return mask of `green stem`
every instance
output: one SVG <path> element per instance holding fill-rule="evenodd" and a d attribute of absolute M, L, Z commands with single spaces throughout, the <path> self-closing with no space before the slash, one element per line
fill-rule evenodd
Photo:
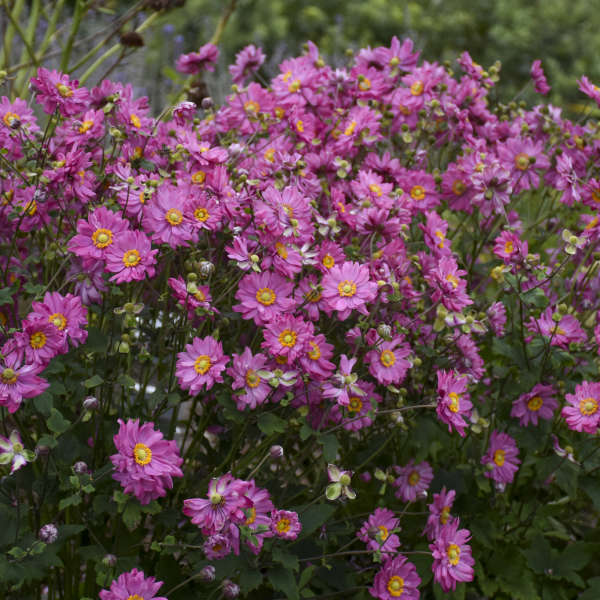
<path fill-rule="evenodd" d="M 10 23 L 4 36 L 4 42 L 1 56 L 4 69 L 8 68 L 10 60 L 10 53 L 13 43 L 14 36 L 16 31 L 15 24 L 18 20 L 25 4 L 24 0 L 18 0 L 11 12 L 3 0 L 3 5 L 9 19 Z"/>
<path fill-rule="evenodd" d="M 84 0 L 76 0 L 75 8 L 70 33 L 61 58 L 60 69 L 62 72 L 66 72 L 70 58 L 74 42 L 81 23 L 82 18 L 85 12 Z"/>

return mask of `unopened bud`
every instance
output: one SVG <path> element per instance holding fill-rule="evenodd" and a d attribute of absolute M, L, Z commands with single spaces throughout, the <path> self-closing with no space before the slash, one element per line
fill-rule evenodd
<path fill-rule="evenodd" d="M 270 449 L 270 455 L 271 459 L 276 460 L 284 456 L 284 450 L 282 446 L 278 445 L 272 445 Z"/>
<path fill-rule="evenodd" d="M 199 267 L 200 275 L 205 278 L 210 276 L 215 270 L 215 268 L 214 264 L 208 261 L 201 261 Z"/>
<path fill-rule="evenodd" d="M 58 536 L 58 532 L 57 528 L 54 524 L 50 523 L 43 526 L 39 531 L 38 536 L 41 541 L 48 544 L 52 544 L 56 541 Z"/>
<path fill-rule="evenodd" d="M 201 106 L 203 110 L 208 110 L 212 108 L 214 104 L 213 99 L 210 97 L 204 97 L 201 102 Z"/>
<path fill-rule="evenodd" d="M 199 574 L 199 579 L 204 582 L 211 582 L 215 580 L 215 567 L 211 565 L 207 565 L 202 568 Z"/>
<path fill-rule="evenodd" d="M 89 411 L 93 411 L 97 410 L 99 406 L 99 402 L 97 398 L 93 396 L 89 396 L 84 399 L 83 404 L 83 409 Z"/>
<path fill-rule="evenodd" d="M 73 465 L 73 469 L 74 473 L 79 474 L 85 474 L 89 472 L 87 464 L 83 461 L 78 461 Z"/>
<path fill-rule="evenodd" d="M 223 581 L 223 596 L 228 599 L 233 599 L 239 597 L 240 589 L 238 585 L 231 581 L 227 579 Z"/>
<path fill-rule="evenodd" d="M 113 554 L 108 554 L 103 557 L 102 562 L 104 566 L 109 567 L 113 567 L 116 565 L 117 561 L 117 557 Z"/>

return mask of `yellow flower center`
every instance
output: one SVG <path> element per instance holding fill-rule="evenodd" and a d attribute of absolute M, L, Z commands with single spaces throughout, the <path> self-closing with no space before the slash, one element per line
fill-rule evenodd
<path fill-rule="evenodd" d="M 4 115 L 3 119 L 4 123 L 9 127 L 11 127 L 14 122 L 19 121 L 20 121 L 20 119 L 19 115 L 13 112 L 8 112 Z"/>
<path fill-rule="evenodd" d="M 504 250 L 506 254 L 512 254 L 514 250 L 514 246 L 513 242 L 509 240 L 510 241 L 506 241 L 504 246 Z"/>
<path fill-rule="evenodd" d="M 275 159 L 274 157 L 275 153 L 275 149 L 274 148 L 270 148 L 266 150 L 264 154 L 264 158 L 269 162 L 273 163 Z"/>
<path fill-rule="evenodd" d="M 270 288 L 266 287 L 264 288 L 260 288 L 256 293 L 256 297 L 257 301 L 265 306 L 270 306 L 275 302 L 276 298 L 276 293 Z"/>
<path fill-rule="evenodd" d="M 460 398 L 460 395 L 454 392 L 450 392 L 449 395 L 450 401 L 448 406 L 449 410 L 455 413 L 459 411 L 460 406 L 459 402 Z"/>
<path fill-rule="evenodd" d="M 410 195 L 413 200 L 418 201 L 422 201 L 425 197 L 426 195 L 424 187 L 420 185 L 416 185 L 411 188 Z"/>
<path fill-rule="evenodd" d="M 371 87 L 371 83 L 369 79 L 365 77 L 364 77 L 359 81 L 358 86 L 361 91 L 368 91 Z"/>
<path fill-rule="evenodd" d="M 255 522 L 256 518 L 256 511 L 255 507 L 252 507 L 250 510 L 250 514 L 247 519 L 245 523 L 245 525 L 249 525 Z"/>
<path fill-rule="evenodd" d="M 600 203 L 600 190 L 596 189 L 594 189 L 591 194 L 592 198 L 596 203 Z"/>
<path fill-rule="evenodd" d="M 285 109 L 281 107 L 275 107 L 274 112 L 274 114 L 278 119 L 282 119 L 285 115 Z"/>
<path fill-rule="evenodd" d="M 381 541 L 385 541 L 389 536 L 389 532 L 387 528 L 382 525 L 377 526 L 379 530 L 379 534 Z"/>
<path fill-rule="evenodd" d="M 520 153 L 516 155 L 514 160 L 515 166 L 518 170 L 524 171 L 528 169 L 530 165 L 530 157 L 525 153 Z"/>
<path fill-rule="evenodd" d="M 244 103 L 244 110 L 249 113 L 254 113 L 254 114 L 258 113 L 260 109 L 260 106 L 257 101 L 249 100 Z"/>
<path fill-rule="evenodd" d="M 348 136 L 352 135 L 357 125 L 356 121 L 352 121 L 346 128 L 344 132 L 345 135 Z"/>
<path fill-rule="evenodd" d="M 0 380 L 5 384 L 12 384 L 16 383 L 18 376 L 17 372 L 11 368 L 5 368 L 0 375 Z"/>
<path fill-rule="evenodd" d="M 288 85 L 288 88 L 289 92 L 293 93 L 298 92 L 301 86 L 301 83 L 299 79 L 295 79 L 293 82 Z"/>
<path fill-rule="evenodd" d="M 311 349 L 308 353 L 308 357 L 312 360 L 317 360 L 321 357 L 321 353 L 320 348 L 314 341 L 310 341 L 309 343 L 311 347 Z"/>
<path fill-rule="evenodd" d="M 122 261 L 126 268 L 131 268 L 136 266 L 141 261 L 141 257 L 139 252 L 135 248 L 130 250 L 126 251 L 123 255 Z"/>
<path fill-rule="evenodd" d="M 201 207 L 203 208 L 197 208 L 194 212 L 194 216 L 198 221 L 203 222 L 207 221 L 210 215 L 206 208 Z"/>
<path fill-rule="evenodd" d="M 108 229 L 98 228 L 92 235 L 92 241 L 95 247 L 102 249 L 108 247 L 112 242 L 112 231 Z"/>
<path fill-rule="evenodd" d="M 441 231 L 437 230 L 435 232 L 435 236 L 440 240 L 438 244 L 436 245 L 441 249 L 445 248 L 444 247 L 445 236 L 444 235 Z"/>
<path fill-rule="evenodd" d="M 208 372 L 211 367 L 211 358 L 207 355 L 199 355 L 196 359 L 194 363 L 194 370 L 199 374 L 203 375 Z"/>
<path fill-rule="evenodd" d="M 598 409 L 598 402 L 593 398 L 589 397 L 581 400 L 580 405 L 580 413 L 585 416 L 590 416 L 596 413 Z"/>
<path fill-rule="evenodd" d="M 170 208 L 165 214 L 165 218 L 168 223 L 173 226 L 177 226 L 181 224 L 183 220 L 182 212 L 175 208 Z"/>
<path fill-rule="evenodd" d="M 387 585 L 387 589 L 390 595 L 394 597 L 398 597 L 402 596 L 404 589 L 404 580 L 401 576 L 393 575 L 389 580 Z"/>
<path fill-rule="evenodd" d="M 420 80 L 416 80 L 410 87 L 410 91 L 413 96 L 417 96 L 421 95 L 424 91 L 424 85 L 422 81 Z"/>
<path fill-rule="evenodd" d="M 145 599 L 137 594 L 133 594 L 128 597 L 127 600 L 143 600 Z"/>
<path fill-rule="evenodd" d="M 462 180 L 458 179 L 453 182 L 452 186 L 452 190 L 454 194 L 458 196 L 462 195 L 465 191 L 466 187 L 465 183 Z"/>
<path fill-rule="evenodd" d="M 191 178 L 193 183 L 196 184 L 203 184 L 206 178 L 206 174 L 204 171 L 200 170 L 193 173 Z"/>
<path fill-rule="evenodd" d="M 378 197 L 382 197 L 382 191 L 380 186 L 374 183 L 369 185 L 369 190 L 373 193 Z"/>
<path fill-rule="evenodd" d="M 335 260 L 334 259 L 330 254 L 326 254 L 322 259 L 322 263 L 327 269 L 331 269 L 335 264 Z"/>
<path fill-rule="evenodd" d="M 295 346 L 297 338 L 297 333 L 289 329 L 284 329 L 279 335 L 278 339 L 281 345 L 287 347 L 291 348 Z"/>
<path fill-rule="evenodd" d="M 388 368 L 394 365 L 396 361 L 395 354 L 391 351 L 386 349 L 381 352 L 380 357 L 380 361 L 383 366 Z"/>
<path fill-rule="evenodd" d="M 307 292 L 304 296 L 304 298 L 308 301 L 312 303 L 317 303 L 322 297 L 322 291 L 318 289 L 314 289 Z"/>
<path fill-rule="evenodd" d="M 84 120 L 78 130 L 80 134 L 86 133 L 93 126 L 94 122 L 95 121 L 89 120 Z"/>
<path fill-rule="evenodd" d="M 288 257 L 288 252 L 285 246 L 278 242 L 275 245 L 277 254 L 282 258 L 285 259 L 289 258 Z"/>
<path fill-rule="evenodd" d="M 290 525 L 290 520 L 286 518 L 282 518 L 284 519 L 279 520 L 277 524 L 276 523 L 276 528 L 279 533 L 284 533 L 289 531 L 290 529 L 291 523 Z"/>
<path fill-rule="evenodd" d="M 197 301 L 201 302 L 205 302 L 206 301 L 206 297 L 204 293 L 200 290 L 198 290 L 194 293 L 194 297 Z"/>
<path fill-rule="evenodd" d="M 493 461 L 496 465 L 500 467 L 504 465 L 505 461 L 505 451 L 500 449 L 496 450 L 493 457 Z"/>
<path fill-rule="evenodd" d="M 135 114 L 132 113 L 130 116 L 130 121 L 133 126 L 137 128 L 140 128 L 141 126 L 141 121 L 139 117 Z"/>
<path fill-rule="evenodd" d="M 73 96 L 73 90 L 66 85 L 60 82 L 55 86 L 61 96 L 65 98 L 69 98 Z"/>
<path fill-rule="evenodd" d="M 420 476 L 418 472 L 416 471 L 412 471 L 408 477 L 408 481 L 409 485 L 414 486 L 420 481 Z"/>
<path fill-rule="evenodd" d="M 45 334 L 41 331 L 37 331 L 31 335 L 30 340 L 30 346 L 34 349 L 40 349 L 44 347 L 47 339 Z"/>
<path fill-rule="evenodd" d="M 64 330 L 67 324 L 67 320 L 65 316 L 60 313 L 55 313 L 49 316 L 48 321 L 60 330 Z"/>
<path fill-rule="evenodd" d="M 451 274 L 447 274 L 445 279 L 452 284 L 453 288 L 455 289 L 457 288 L 459 284 L 459 280 L 458 279 L 455 275 Z"/>
<path fill-rule="evenodd" d="M 446 550 L 448 558 L 450 564 L 454 566 L 458 564 L 460 557 L 460 547 L 455 544 L 450 544 Z"/>
<path fill-rule="evenodd" d="M 341 297 L 351 297 L 356 294 L 356 285 L 353 281 L 345 280 L 338 284 L 338 292 Z"/>
<path fill-rule="evenodd" d="M 302 120 L 298 120 L 296 123 L 296 128 L 298 132 L 303 133 L 304 131 L 304 125 Z"/>
<path fill-rule="evenodd" d="M 358 397 L 351 397 L 349 400 L 348 411 L 351 412 L 359 412 L 362 408 L 363 404 L 360 398 Z"/>
<path fill-rule="evenodd" d="M 134 448 L 133 453 L 134 458 L 137 464 L 144 466 L 150 463 L 152 459 L 152 452 L 150 448 L 144 444 L 141 443 L 137 443 Z"/>
<path fill-rule="evenodd" d="M 245 376 L 245 381 L 248 387 L 252 388 L 256 388 L 260 383 L 261 379 L 260 378 L 253 369 L 248 369 Z"/>
<path fill-rule="evenodd" d="M 539 410 L 542 407 L 543 403 L 543 399 L 539 396 L 535 396 L 528 401 L 527 406 L 529 410 L 535 412 Z"/>
<path fill-rule="evenodd" d="M 450 507 L 448 506 L 444 506 L 440 514 L 440 522 L 443 526 L 444 525 L 446 524 L 449 518 L 450 514 Z"/>

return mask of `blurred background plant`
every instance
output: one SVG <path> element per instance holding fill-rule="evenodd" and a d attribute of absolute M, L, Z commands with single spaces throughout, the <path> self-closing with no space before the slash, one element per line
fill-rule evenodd
<path fill-rule="evenodd" d="M 266 79 L 274 74 L 283 57 L 298 54 L 308 38 L 317 44 L 324 58 L 334 64 L 344 64 L 348 50 L 388 44 L 392 36 L 412 38 L 425 60 L 453 61 L 466 49 L 475 61 L 487 68 L 500 59 L 503 103 L 516 97 L 533 102 L 535 92 L 529 82 L 529 68 L 534 59 L 541 58 L 551 87 L 549 101 L 575 114 L 582 110 L 581 98 L 574 81 L 584 73 L 593 81 L 600 81 L 600 38 L 597 34 L 600 16 L 590 0 L 530 0 L 425 0 L 399 2 L 395 0 L 238 0 L 143 0 L 136 2 L 121 0 L 1 0 L 0 25 L 3 40 L 0 65 L 9 78 L 0 93 L 16 98 L 43 57 L 44 64 L 60 68 L 90 84 L 98 81 L 108 73 L 112 79 L 131 82 L 137 94 L 147 94 L 153 107 L 163 106 L 179 92 L 183 79 L 174 70 L 175 59 L 180 53 L 193 51 L 217 35 L 221 54 L 216 73 L 207 77 L 208 92 L 219 102 L 229 90 L 230 81 L 225 67 L 233 62 L 236 53 L 249 43 L 262 47 L 269 57 L 261 73 Z M 219 26 L 225 15 L 227 21 L 221 32 Z M 143 52 L 135 52 L 143 45 Z"/>

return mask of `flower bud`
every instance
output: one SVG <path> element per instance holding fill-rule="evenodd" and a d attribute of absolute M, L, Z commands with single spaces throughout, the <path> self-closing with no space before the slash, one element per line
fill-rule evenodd
<path fill-rule="evenodd" d="M 208 261 L 201 261 L 199 265 L 199 271 L 201 276 L 205 278 L 210 276 L 215 270 L 215 267 L 213 263 Z"/>
<path fill-rule="evenodd" d="M 201 102 L 201 108 L 204 110 L 208 110 L 212 108 L 214 104 L 213 98 L 209 97 L 204 97 Z"/>
<path fill-rule="evenodd" d="M 377 332 L 381 338 L 385 339 L 386 340 L 390 340 L 392 335 L 392 330 L 391 328 L 388 324 L 382 323 L 377 327 Z"/>
<path fill-rule="evenodd" d="M 89 396 L 84 399 L 83 404 L 83 409 L 89 411 L 93 411 L 97 410 L 99 406 L 99 402 L 97 398 L 93 396 Z"/>
<path fill-rule="evenodd" d="M 73 469 L 74 473 L 79 474 L 85 474 L 89 472 L 88 467 L 88 465 L 83 461 L 78 461 L 73 465 Z"/>
<path fill-rule="evenodd" d="M 50 523 L 43 526 L 39 531 L 38 536 L 41 541 L 48 544 L 54 543 L 57 539 L 58 535 L 57 527 L 54 524 Z"/>
<path fill-rule="evenodd" d="M 113 554 L 108 554 L 104 556 L 102 560 L 102 564 L 107 567 L 113 567 L 116 565 L 117 561 L 117 557 Z"/>
<path fill-rule="evenodd" d="M 284 456 L 284 450 L 282 446 L 278 445 L 272 445 L 270 449 L 270 455 L 271 459 L 276 460 Z"/>
<path fill-rule="evenodd" d="M 223 596 L 228 599 L 233 599 L 239 597 L 240 589 L 238 585 L 231 581 L 227 579 L 223 581 Z"/>
<path fill-rule="evenodd" d="M 200 580 L 207 583 L 211 582 L 215 580 L 215 567 L 211 565 L 207 565 L 201 569 L 199 576 Z"/>

